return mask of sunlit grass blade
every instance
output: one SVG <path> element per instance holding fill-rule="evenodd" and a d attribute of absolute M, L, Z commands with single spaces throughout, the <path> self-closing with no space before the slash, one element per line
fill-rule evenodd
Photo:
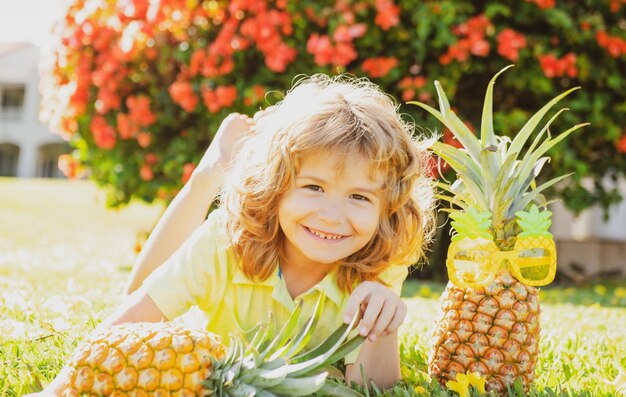
<path fill-rule="evenodd" d="M 333 381 L 329 380 L 325 384 L 319 391 L 322 395 L 328 396 L 339 397 L 363 397 L 363 394 L 358 392 L 357 391 Z"/>

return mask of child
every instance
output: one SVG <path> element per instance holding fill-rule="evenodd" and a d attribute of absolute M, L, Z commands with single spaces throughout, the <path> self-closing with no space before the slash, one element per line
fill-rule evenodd
<path fill-rule="evenodd" d="M 132 292 L 118 309 L 100 325 L 171 319 L 183 313 L 192 305 L 197 305 L 207 314 L 209 331 L 226 336 L 238 328 L 247 329 L 266 319 L 270 310 L 278 324 L 283 323 L 299 299 L 309 311 L 322 290 L 328 298 L 311 346 L 323 339 L 343 321 L 347 322 L 358 309 L 362 314 L 359 332 L 368 338 L 360 349 L 346 358 L 346 380 L 364 383 L 359 369 L 362 364 L 367 379 L 382 387 L 391 386 L 401 378 L 397 331 L 405 317 L 406 307 L 399 296 L 409 266 L 423 256 L 423 247 L 430 237 L 433 223 L 431 185 L 424 175 L 425 143 L 415 142 L 411 137 L 412 129 L 400 119 L 393 101 L 372 83 L 343 76 L 333 77 L 317 75 L 299 81 L 279 104 L 251 119 L 236 114 L 227 117 L 191 179 L 172 203 L 155 229 L 141 255 L 128 287 Z M 235 148 L 241 145 L 222 191 L 220 205 L 202 224 L 207 205 L 219 190 L 223 173 Z M 56 394 L 61 390 L 62 374 L 46 389 Z"/>

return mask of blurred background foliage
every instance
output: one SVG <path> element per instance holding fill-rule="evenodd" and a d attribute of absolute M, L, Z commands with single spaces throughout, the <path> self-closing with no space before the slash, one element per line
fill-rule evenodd
<path fill-rule="evenodd" d="M 43 69 L 42 92 L 44 96 L 42 118 L 67 139 L 76 150 L 60 159 L 60 166 L 69 177 L 88 176 L 109 189 L 108 204 L 116 207 L 133 199 L 170 201 L 194 169 L 222 119 L 233 111 L 249 114 L 278 101 L 298 74 L 346 72 L 370 78 L 401 103 L 416 99 L 436 106 L 433 80 L 440 80 L 457 112 L 477 130 L 485 88 L 491 76 L 508 64 L 516 64 L 516 68 L 500 77 L 494 93 L 496 133 L 512 137 L 536 110 L 557 94 L 575 85 L 583 88 L 562 102 L 572 110 L 559 117 L 553 132 L 580 122 L 592 123 L 551 151 L 552 160 L 544 176 L 573 173 L 567 184 L 560 185 L 551 195 L 559 195 L 575 213 L 596 203 L 606 208 L 621 199 L 618 191 L 609 183 L 626 173 L 626 0 L 425 1 L 401 0 L 268 1 L 262 0 L 73 0 L 57 29 L 60 38 L 53 57 Z M 403 104 L 401 110 L 419 126 L 418 133 L 437 130 L 450 143 L 453 137 L 417 107 Z M 594 183 L 582 186 L 583 178 Z"/>

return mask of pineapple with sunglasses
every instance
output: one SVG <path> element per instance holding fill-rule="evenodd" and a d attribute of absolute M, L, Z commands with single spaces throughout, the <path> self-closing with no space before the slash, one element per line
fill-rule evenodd
<path fill-rule="evenodd" d="M 545 209 L 548 203 L 541 192 L 568 176 L 559 176 L 537 186 L 536 177 L 549 158 L 545 153 L 573 132 L 587 124 L 579 124 L 553 137 L 548 128 L 565 109 L 558 111 L 535 135 L 527 150 L 523 150 L 542 119 L 555 104 L 577 88 L 571 89 L 555 97 L 530 118 L 512 140 L 494 134 L 492 113 L 493 89 L 496 78 L 510 66 L 495 74 L 487 88 L 481 122 L 480 138 L 476 137 L 450 107 L 448 100 L 439 82 L 435 82 L 439 100 L 440 111 L 420 102 L 408 102 L 419 106 L 433 115 L 449 129 L 463 147 L 459 148 L 437 141 L 432 150 L 456 171 L 457 177 L 453 183 L 438 183 L 442 193 L 438 198 L 451 204 L 449 210 L 455 232 L 448 253 L 447 264 L 450 281 L 441 298 L 442 312 L 436 323 L 429 360 L 429 372 L 443 384 L 456 378 L 458 373 L 478 372 L 485 378 L 487 390 L 502 392 L 518 381 L 527 391 L 534 377 L 534 369 L 539 351 L 540 311 L 537 286 L 546 285 L 553 280 L 556 269 L 556 249 L 549 231 L 551 213 Z"/>

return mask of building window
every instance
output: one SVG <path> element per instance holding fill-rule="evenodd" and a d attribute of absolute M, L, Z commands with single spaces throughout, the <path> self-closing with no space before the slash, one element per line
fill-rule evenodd
<path fill-rule="evenodd" d="M 21 118 L 24 105 L 25 95 L 25 86 L 21 85 L 17 86 L 6 86 L 0 87 L 0 119 L 9 120 L 18 120 Z"/>
<path fill-rule="evenodd" d="M 17 176 L 17 167 L 19 155 L 19 148 L 17 145 L 6 143 L 2 143 L 4 144 L 0 144 L 0 176 L 7 177 L 13 177 Z"/>
<path fill-rule="evenodd" d="M 36 175 L 37 177 L 48 178 L 64 178 L 64 176 L 58 167 L 58 159 L 60 155 L 68 153 L 72 150 L 67 143 L 52 143 L 41 146 L 38 150 L 38 155 Z"/>

